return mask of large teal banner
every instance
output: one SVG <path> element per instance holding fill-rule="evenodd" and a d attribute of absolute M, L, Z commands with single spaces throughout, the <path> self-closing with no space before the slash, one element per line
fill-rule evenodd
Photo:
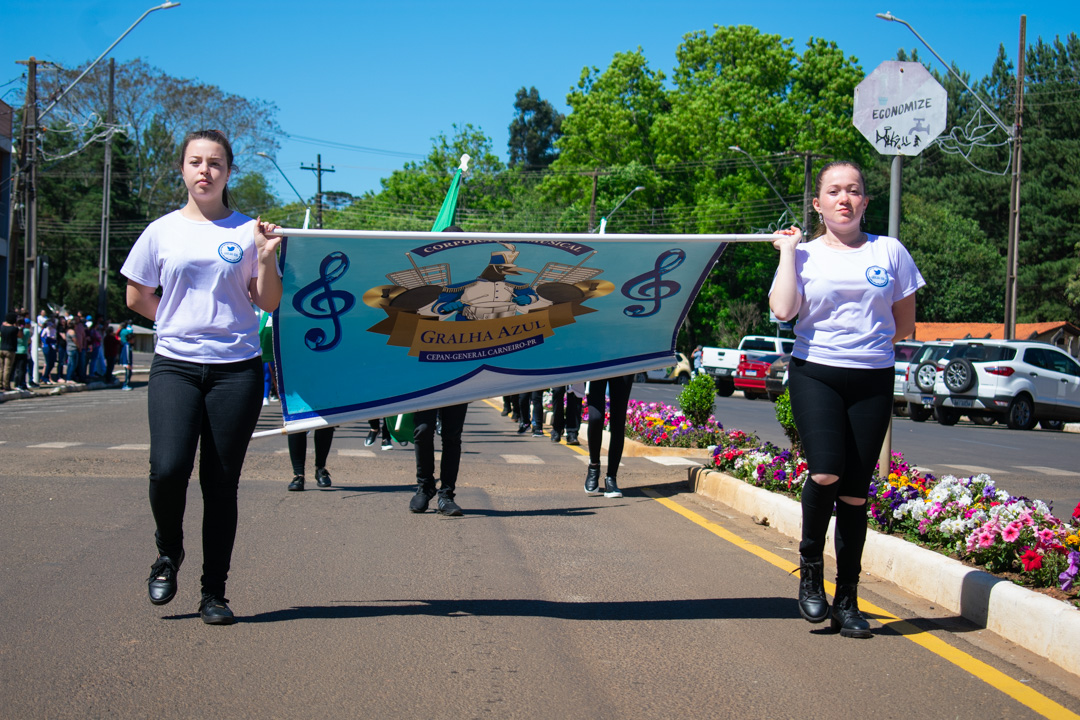
<path fill-rule="evenodd" d="M 281 255 L 284 295 L 274 320 L 278 378 L 286 433 L 663 367 L 672 364 L 677 333 L 701 285 L 728 242 L 772 240 L 766 235 L 635 235 L 388 232 L 289 229 Z"/>

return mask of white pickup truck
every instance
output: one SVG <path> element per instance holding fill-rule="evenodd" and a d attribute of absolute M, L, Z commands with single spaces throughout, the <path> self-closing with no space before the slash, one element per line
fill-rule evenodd
<path fill-rule="evenodd" d="M 702 347 L 702 370 L 712 376 L 717 390 L 717 394 L 723 397 L 731 396 L 735 389 L 733 379 L 741 356 L 748 352 L 789 354 L 792 350 L 795 340 L 769 336 L 750 335 L 743 337 L 737 349 L 708 347 Z"/>

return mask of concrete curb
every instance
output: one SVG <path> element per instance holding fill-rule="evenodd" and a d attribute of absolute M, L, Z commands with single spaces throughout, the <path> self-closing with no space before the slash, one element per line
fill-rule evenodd
<path fill-rule="evenodd" d="M 869 530 L 863 557 L 863 571 L 894 583 L 977 624 L 1049 660 L 1067 671 L 1080 675 L 1080 609 L 1012 583 L 896 537 Z M 702 467 L 688 469 L 689 483 L 694 492 L 722 503 L 743 514 L 768 519 L 768 525 L 791 538 L 801 537 L 801 507 L 795 500 L 748 484 L 731 476 Z M 830 524 L 826 547 L 832 556 L 834 526 Z"/>

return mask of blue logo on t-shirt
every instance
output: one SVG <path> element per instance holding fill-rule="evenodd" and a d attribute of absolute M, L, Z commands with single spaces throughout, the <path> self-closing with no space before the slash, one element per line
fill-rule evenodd
<path fill-rule="evenodd" d="M 218 249 L 218 252 L 221 258 L 230 263 L 238 263 L 243 257 L 243 249 L 239 244 L 232 242 L 221 243 Z"/>
<path fill-rule="evenodd" d="M 867 280 L 876 287 L 883 287 L 887 285 L 889 281 L 889 276 L 887 270 L 878 266 L 872 266 L 867 269 L 866 274 Z"/>

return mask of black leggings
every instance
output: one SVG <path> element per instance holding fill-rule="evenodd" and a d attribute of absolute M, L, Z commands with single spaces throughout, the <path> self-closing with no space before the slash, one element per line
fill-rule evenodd
<path fill-rule="evenodd" d="M 634 378 L 634 374 L 590 381 L 587 400 L 588 406 L 588 428 L 587 432 L 589 451 L 591 464 L 599 464 L 605 413 L 605 394 L 609 396 L 608 413 L 609 446 L 608 451 L 608 475 L 616 477 L 624 448 L 627 407 Z"/>
<path fill-rule="evenodd" d="M 305 465 L 307 446 L 307 432 L 300 432 L 288 435 L 288 445 L 291 463 L 294 475 L 299 476 L 305 476 Z M 318 428 L 313 431 L 314 438 L 315 468 L 321 468 L 326 466 L 326 462 L 330 451 L 335 429 L 334 427 Z"/>
<path fill-rule="evenodd" d="M 199 456 L 199 479 L 204 505 L 202 534 L 203 556 L 202 591 L 220 596 L 224 593 L 237 527 L 237 494 L 240 475 L 248 444 L 260 416 L 262 392 L 262 363 L 260 358 L 227 364 L 203 364 L 181 361 L 155 354 L 150 372 L 148 390 L 148 411 L 151 443 L 150 456 L 149 499 L 157 527 L 156 540 L 159 553 L 178 561 L 184 545 L 183 524 L 188 483 L 193 470 L 197 447 Z"/>
<path fill-rule="evenodd" d="M 894 375 L 893 368 L 875 369 L 853 369 L 828 366 L 793 358 L 789 367 L 789 388 L 793 415 L 806 456 L 810 474 L 830 474 L 840 477 L 836 483 L 823 486 L 808 478 L 802 492 L 802 537 L 799 554 L 812 560 L 821 557 L 830 518 L 835 504 L 837 512 L 835 540 L 838 583 L 856 583 L 861 571 L 861 556 L 866 534 L 866 507 L 837 501 L 838 495 L 865 499 L 891 416 Z"/>

